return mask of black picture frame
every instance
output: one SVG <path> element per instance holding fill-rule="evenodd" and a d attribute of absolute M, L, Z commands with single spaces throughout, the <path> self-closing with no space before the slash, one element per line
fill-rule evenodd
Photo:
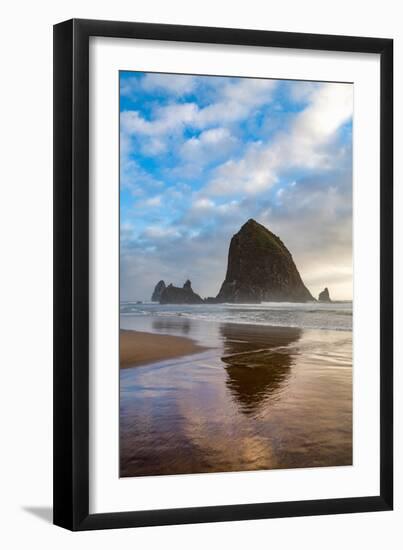
<path fill-rule="evenodd" d="M 392 39 L 336 36 L 250 30 L 72 19 L 54 26 L 54 524 L 72 530 L 84 530 L 224 521 L 391 510 L 393 506 L 393 44 Z M 236 45 L 369 53 L 380 54 L 381 115 L 380 120 L 380 194 L 381 235 L 380 280 L 380 489 L 377 495 L 351 498 L 248 504 L 94 514 L 89 512 L 89 205 L 89 39 L 93 36 Z"/>

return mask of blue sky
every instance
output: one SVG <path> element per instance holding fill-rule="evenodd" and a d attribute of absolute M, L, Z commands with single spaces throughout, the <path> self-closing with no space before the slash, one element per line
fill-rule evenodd
<path fill-rule="evenodd" d="M 149 300 L 154 285 L 160 279 L 180 285 L 189 277 L 194 289 L 203 296 L 216 296 L 225 274 L 228 248 L 231 237 L 251 216 L 280 236 L 291 252 L 305 283 L 314 295 L 327 286 L 335 299 L 352 299 L 352 132 L 353 86 L 348 84 L 131 72 L 120 72 L 120 111 L 121 299 Z"/>

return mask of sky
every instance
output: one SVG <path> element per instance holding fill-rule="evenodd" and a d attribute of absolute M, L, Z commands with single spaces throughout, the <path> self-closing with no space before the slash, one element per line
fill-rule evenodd
<path fill-rule="evenodd" d="M 154 286 L 161 278 L 180 287 L 189 278 L 194 290 L 203 297 L 216 295 L 225 277 L 230 239 L 249 218 L 254 218 L 280 237 L 290 251 L 304 282 L 315 297 L 326 285 L 333 299 L 352 299 L 352 134 L 353 84 L 131 72 L 120 72 L 120 274 L 121 300 L 149 300 Z"/>

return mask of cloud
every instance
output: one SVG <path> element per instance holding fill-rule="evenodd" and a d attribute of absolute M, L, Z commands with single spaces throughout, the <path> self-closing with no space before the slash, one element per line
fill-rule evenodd
<path fill-rule="evenodd" d="M 149 198 L 145 202 L 145 204 L 148 206 L 153 206 L 151 207 L 160 206 L 161 204 L 161 199 L 162 199 L 161 195 L 160 195 Z"/>
<path fill-rule="evenodd" d="M 185 164 L 179 168 L 183 177 L 190 178 L 201 173 L 205 166 L 230 156 L 240 144 L 238 138 L 232 130 L 232 126 L 251 115 L 254 110 L 270 103 L 277 85 L 277 81 L 253 79 L 239 79 L 216 77 L 195 77 L 183 75 L 146 74 L 142 78 L 134 77 L 124 79 L 121 88 L 121 95 L 137 97 L 141 91 L 163 90 L 167 92 L 167 101 L 146 103 L 149 107 L 146 115 L 141 105 L 135 109 L 123 108 L 120 117 L 121 149 L 122 157 L 137 149 L 138 153 L 150 157 L 169 155 L 178 155 Z M 209 98 L 208 103 L 178 100 L 178 93 L 184 92 L 203 93 Z M 172 169 L 172 176 L 179 176 L 178 170 Z M 185 133 L 190 128 L 194 134 L 188 137 Z"/>
<path fill-rule="evenodd" d="M 308 140 L 313 140 L 317 139 L 324 140 L 328 139 L 341 125 L 351 118 L 353 110 L 353 89 L 350 84 L 330 83 L 315 89 L 312 95 L 312 100 L 308 108 L 301 113 L 297 118 L 294 128 L 294 133 L 297 134 L 299 139 Z"/>
<path fill-rule="evenodd" d="M 312 95 L 322 84 L 318 82 L 304 81 L 289 81 L 285 83 L 287 88 L 287 92 L 292 103 L 295 104 L 307 103 L 311 99 Z"/>
<path fill-rule="evenodd" d="M 197 82 L 197 77 L 189 75 L 159 74 L 157 73 L 146 73 L 142 80 L 142 88 L 147 91 L 162 90 L 170 92 L 174 94 L 181 95 L 187 94 L 192 92 L 196 86 Z"/>
<path fill-rule="evenodd" d="M 263 204 L 257 219 L 282 238 L 291 252 L 305 282 L 313 294 L 317 296 L 324 286 L 329 286 L 334 297 L 339 299 L 352 297 L 352 180 L 351 163 L 346 162 L 344 166 L 335 173 L 323 175 L 322 173 L 302 179 L 294 184 L 294 180 L 282 187 L 281 204 L 270 202 Z"/>
<path fill-rule="evenodd" d="M 193 123 L 196 117 L 198 110 L 197 104 L 191 103 L 177 104 L 176 103 L 166 106 L 158 106 L 155 110 L 155 115 L 153 119 L 149 120 L 145 119 L 138 111 L 125 111 L 121 113 L 121 130 L 124 135 L 135 135 L 156 136 L 182 130 L 184 125 Z"/>
<path fill-rule="evenodd" d="M 275 80 L 254 79 L 238 79 L 234 81 L 227 81 L 220 89 L 219 96 L 215 102 L 200 110 L 197 117 L 197 125 L 201 127 L 224 122 L 233 122 L 239 120 L 248 116 L 252 110 L 270 102 L 277 83 Z"/>
<path fill-rule="evenodd" d="M 292 168 L 329 169 L 334 165 L 337 159 L 332 141 L 338 129 L 351 118 L 353 106 L 352 95 L 352 86 L 347 84 L 336 84 L 332 83 L 311 89 L 311 99 L 306 108 L 296 116 L 288 132 L 282 130 L 268 145 L 261 142 L 250 143 L 244 156 L 236 160 L 231 159 L 227 161 L 217 169 L 208 187 L 209 192 L 214 195 L 231 194 L 234 190 L 250 194 L 258 193 L 266 190 L 278 182 L 279 174 L 284 170 L 288 170 Z"/>
<path fill-rule="evenodd" d="M 222 124 L 224 122 L 236 121 L 247 116 L 251 110 L 265 103 L 269 103 L 277 81 L 249 79 L 237 79 L 228 81 L 224 80 L 223 85 L 216 89 L 216 99 L 204 107 L 192 102 L 178 103 L 174 101 L 166 105 L 156 105 L 150 118 L 146 118 L 137 110 L 126 110 L 121 113 L 121 129 L 123 134 L 152 136 L 180 132 L 186 124 L 196 128 L 202 129 Z M 154 80 L 158 77 L 158 81 L 162 82 L 163 75 L 153 75 Z"/>
<path fill-rule="evenodd" d="M 249 145 L 244 157 L 238 160 L 230 159 L 217 168 L 205 192 L 220 196 L 235 193 L 255 194 L 266 190 L 278 181 L 275 173 L 271 167 L 269 162 L 270 152 L 266 149 L 260 141 Z"/>
<path fill-rule="evenodd" d="M 218 127 L 205 130 L 199 134 L 191 137 L 183 142 L 178 151 L 178 155 L 186 166 L 180 165 L 180 169 L 189 176 L 191 174 L 196 174 L 203 170 L 205 166 L 223 159 L 231 155 L 239 144 L 239 140 L 226 128 Z"/>
<path fill-rule="evenodd" d="M 133 196 L 140 197 L 144 196 L 146 190 L 152 189 L 150 190 L 160 189 L 164 186 L 163 182 L 154 177 L 153 175 L 145 170 L 134 160 L 121 152 L 120 183 L 121 190 L 129 190 Z"/>
<path fill-rule="evenodd" d="M 215 204 L 212 200 L 205 198 L 198 198 L 194 203 L 192 207 L 195 210 L 200 210 L 204 211 L 213 209 L 215 208 Z"/>
<path fill-rule="evenodd" d="M 204 296 L 215 295 L 225 275 L 228 248 L 231 237 L 248 218 L 253 217 L 280 236 L 292 253 L 304 280 L 314 295 L 328 285 L 334 298 L 351 298 L 352 272 L 352 159 L 350 122 L 353 102 L 351 85 L 198 77 L 174 81 L 163 74 L 137 78 L 133 86 L 142 87 L 141 101 L 121 113 L 121 188 L 130 192 L 131 202 L 125 194 L 121 200 L 121 299 L 148 299 L 154 285 L 161 278 L 180 285 L 189 277 L 196 291 Z"/>
<path fill-rule="evenodd" d="M 230 226 L 240 222 L 244 218 L 240 207 L 240 202 L 234 199 L 226 202 L 216 203 L 209 198 L 204 197 L 196 193 L 189 207 L 179 222 L 189 228 L 196 227 L 213 227 L 220 226 L 230 220 Z"/>
<path fill-rule="evenodd" d="M 153 91 L 163 92 L 177 96 L 185 95 L 191 93 L 194 89 L 198 81 L 197 77 L 189 75 L 163 74 L 159 73 L 136 73 L 133 75 L 127 76 L 121 80 L 120 93 L 122 97 L 135 99 L 139 93 L 146 92 L 155 92 Z"/>
<path fill-rule="evenodd" d="M 140 239 L 143 238 L 151 240 L 164 240 L 167 238 L 172 238 L 172 237 L 176 238 L 181 236 L 178 230 L 171 227 L 151 226 L 146 228 L 140 237 Z"/>

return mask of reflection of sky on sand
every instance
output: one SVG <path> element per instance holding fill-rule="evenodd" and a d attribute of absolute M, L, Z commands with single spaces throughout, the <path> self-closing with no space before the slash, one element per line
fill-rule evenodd
<path fill-rule="evenodd" d="M 214 347 L 202 354 L 124 370 L 121 375 L 121 475 L 126 476 L 303 467 L 347 465 L 352 463 L 352 341 L 350 332 L 316 331 L 197 322 L 176 318 L 163 321 L 137 318 L 126 321 L 122 327 L 168 334 L 183 334 Z"/>

